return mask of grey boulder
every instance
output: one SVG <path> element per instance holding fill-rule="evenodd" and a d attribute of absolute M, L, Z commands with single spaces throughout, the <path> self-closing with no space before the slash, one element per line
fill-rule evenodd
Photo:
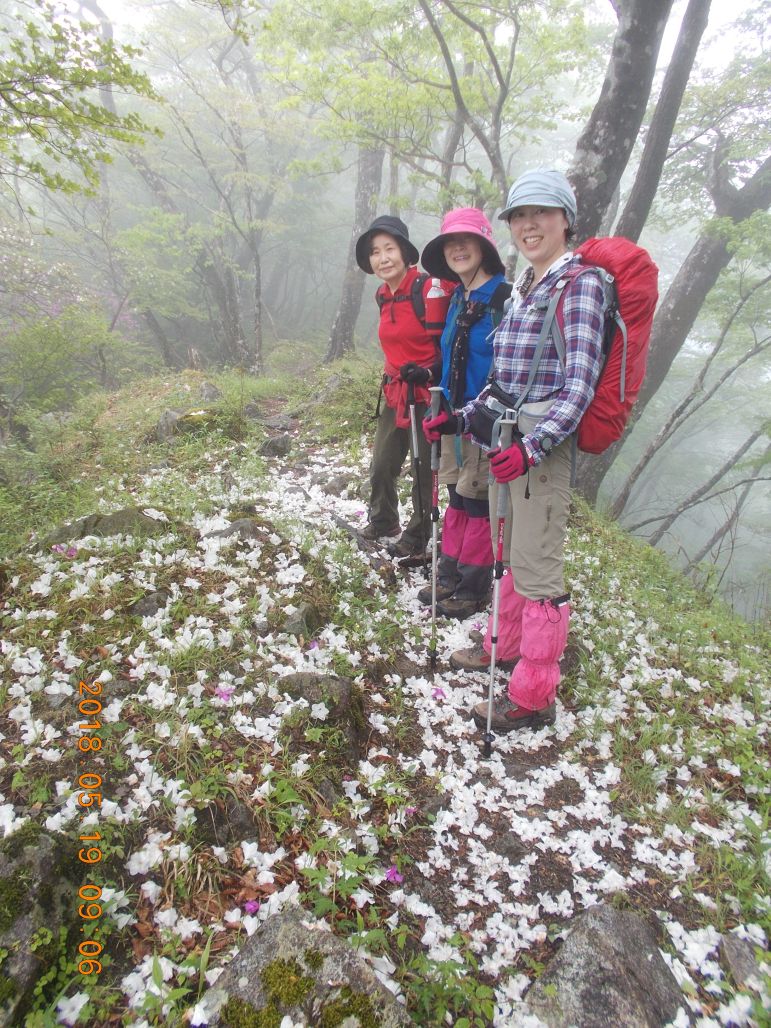
<path fill-rule="evenodd" d="M 527 993 L 526 1004 L 529 1012 L 537 1016 L 550 1028 L 564 1028 L 570 1024 L 586 1028 L 607 1028 L 612 1025 L 627 1028 L 660 1028 L 675 1019 L 680 1007 L 687 1007 L 680 987 L 660 954 L 653 929 L 641 917 L 628 911 L 619 911 L 608 905 L 597 905 L 577 917 L 570 934 L 543 974 Z"/>
<path fill-rule="evenodd" d="M 215 988 L 204 994 L 202 1001 L 209 1025 L 230 1026 L 240 1024 L 279 1024 L 287 1015 L 296 1023 L 316 1026 L 324 1024 L 344 1025 L 348 1028 L 361 1028 L 365 1025 L 377 1024 L 383 1028 L 395 1028 L 412 1024 L 403 1008 L 379 980 L 370 966 L 344 941 L 322 927 L 314 917 L 297 907 L 274 915 L 248 940 L 217 981 Z"/>

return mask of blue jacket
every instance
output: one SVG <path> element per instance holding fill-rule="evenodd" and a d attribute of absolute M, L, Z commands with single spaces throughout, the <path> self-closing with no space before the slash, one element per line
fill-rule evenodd
<path fill-rule="evenodd" d="M 465 384 L 463 403 L 467 403 L 476 398 L 485 386 L 493 358 L 493 340 L 494 328 L 491 314 L 486 310 L 481 319 L 471 326 L 469 333 L 469 351 L 466 365 Z M 441 338 L 442 364 L 442 374 L 441 385 L 446 397 L 450 399 L 449 392 L 451 364 L 452 344 L 456 334 L 456 320 L 464 305 L 464 287 L 459 283 L 451 298 L 444 329 Z M 503 274 L 497 274 L 482 286 L 471 291 L 469 300 L 489 303 L 497 287 L 505 280 Z"/>

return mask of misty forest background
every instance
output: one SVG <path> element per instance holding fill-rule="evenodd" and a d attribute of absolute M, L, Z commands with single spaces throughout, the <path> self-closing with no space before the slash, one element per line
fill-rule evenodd
<path fill-rule="evenodd" d="M 680 567 L 752 619 L 767 615 L 769 599 L 769 281 L 771 277 L 768 20 L 766 3 L 686 0 L 510 0 L 484 5 L 468 0 L 321 0 L 137 2 L 21 0 L 3 6 L 0 69 L 0 511 L 4 547 L 13 548 L 51 516 L 53 483 L 40 469 L 64 422 L 133 378 L 179 368 L 239 368 L 253 376 L 289 369 L 311 380 L 314 366 L 352 355 L 372 363 L 373 407 L 378 379 L 374 284 L 355 267 L 352 244 L 377 213 L 399 214 L 419 247 L 437 233 L 441 214 L 456 205 L 479 205 L 493 218 L 514 176 L 545 164 L 566 170 L 578 193 L 578 236 L 619 233 L 648 246 L 661 269 L 660 300 L 645 385 L 626 439 L 602 457 L 581 459 L 579 486 L 587 498 L 635 533 L 668 552 Z M 508 248 L 505 225 L 495 222 L 502 253 Z"/>

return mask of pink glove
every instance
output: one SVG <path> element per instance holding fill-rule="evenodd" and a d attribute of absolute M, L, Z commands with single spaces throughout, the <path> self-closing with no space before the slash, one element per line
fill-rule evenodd
<path fill-rule="evenodd" d="M 458 417 L 443 410 L 435 418 L 427 417 L 422 423 L 423 432 L 428 442 L 433 443 L 438 442 L 442 434 L 456 434 L 458 427 Z"/>
<path fill-rule="evenodd" d="M 503 451 L 499 449 L 491 450 L 488 454 L 492 473 L 497 482 L 501 484 L 511 482 L 524 474 L 533 463 L 528 457 L 523 444 L 519 440 Z"/>

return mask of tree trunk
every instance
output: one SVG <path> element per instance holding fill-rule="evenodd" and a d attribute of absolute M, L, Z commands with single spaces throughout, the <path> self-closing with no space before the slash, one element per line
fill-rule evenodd
<path fill-rule="evenodd" d="M 705 406 L 734 373 L 751 359 L 764 353 L 771 345 L 771 337 L 757 341 L 738 358 L 728 365 L 712 384 L 706 389 L 705 382 L 712 365 L 722 348 L 734 322 L 748 301 L 759 291 L 764 289 L 771 280 L 770 275 L 757 281 L 743 294 L 725 322 L 713 347 L 685 396 L 676 404 L 628 475 L 607 513 L 610 518 L 615 520 L 620 518 L 637 482 L 662 447 L 668 444 L 692 415 Z"/>
<path fill-rule="evenodd" d="M 462 138 L 464 126 L 464 119 L 461 110 L 456 106 L 453 119 L 447 125 L 441 159 L 440 184 L 440 198 L 442 215 L 448 213 L 454 205 L 450 193 L 450 188 L 453 176 L 455 156 Z M 470 75 L 473 69 L 473 62 L 467 62 L 464 75 Z"/>
<path fill-rule="evenodd" d="M 166 334 L 161 325 L 152 311 L 148 309 L 142 312 L 144 319 L 157 342 L 165 365 L 170 368 L 174 368 L 178 365 L 174 357 L 173 350 Z"/>
<path fill-rule="evenodd" d="M 354 338 L 354 329 L 360 310 L 365 279 L 356 262 L 355 247 L 357 239 L 368 228 L 374 217 L 380 189 L 385 152 L 382 148 L 371 150 L 360 148 L 357 165 L 357 178 L 355 196 L 354 221 L 348 251 L 340 302 L 332 324 L 325 363 L 338 359 L 355 349 Z"/>
<path fill-rule="evenodd" d="M 663 382 L 689 334 L 707 295 L 730 260 L 731 254 L 726 242 L 718 233 L 719 223 L 714 219 L 706 224 L 688 256 L 678 272 L 658 310 L 654 321 L 645 378 L 627 428 L 628 433 Z M 724 181 L 713 186 L 717 216 L 731 218 L 736 224 L 744 220 L 756 211 L 766 209 L 771 203 L 771 156 L 740 190 Z M 585 456 L 581 458 L 578 477 L 579 489 L 589 502 L 595 503 L 604 477 L 624 442 L 624 437 L 599 456 Z"/>
<path fill-rule="evenodd" d="M 648 217 L 660 180 L 670 140 L 701 39 L 707 25 L 711 0 L 690 0 L 682 21 L 676 45 L 665 76 L 654 114 L 646 138 L 643 152 L 634 183 L 614 234 L 637 241 Z"/>
<path fill-rule="evenodd" d="M 578 211 L 576 230 L 579 241 L 596 234 L 628 162 L 646 111 L 662 37 L 673 2 L 667 0 L 618 0 L 619 23 L 605 80 L 597 103 L 577 143 L 575 157 L 568 175 L 576 192 Z"/>
<path fill-rule="evenodd" d="M 262 272 L 259 248 L 256 248 L 253 253 L 254 275 L 254 340 L 253 351 L 250 355 L 250 363 L 249 370 L 256 375 L 261 375 L 264 369 L 263 348 L 263 323 L 262 284 Z"/>
<path fill-rule="evenodd" d="M 389 154 L 389 214 L 396 217 L 400 217 L 399 198 L 399 161 L 397 156 L 392 149 Z"/>
<path fill-rule="evenodd" d="M 491 108 L 491 123 L 489 131 L 485 129 L 484 123 L 472 115 L 465 101 L 461 84 L 455 65 L 453 51 L 434 13 L 428 0 L 418 0 L 419 5 L 438 43 L 446 69 L 456 109 L 483 149 L 491 165 L 492 178 L 498 189 L 501 198 L 505 197 L 507 188 L 507 176 L 500 145 L 502 111 L 511 86 L 511 76 L 514 65 L 513 59 L 504 71 L 499 64 L 485 31 L 466 14 L 460 11 L 448 0 L 443 0 L 443 5 L 452 12 L 454 16 L 478 33 L 492 67 L 497 87 L 496 97 Z M 516 29 L 509 44 L 512 57 L 516 50 L 519 34 L 516 19 L 512 19 Z"/>
<path fill-rule="evenodd" d="M 248 362 L 245 347 L 245 334 L 242 322 L 235 276 L 233 270 L 222 255 L 213 251 L 206 253 L 202 252 L 196 263 L 196 267 L 202 277 L 208 291 L 220 312 L 221 344 L 223 362 L 238 366 L 247 366 Z"/>

